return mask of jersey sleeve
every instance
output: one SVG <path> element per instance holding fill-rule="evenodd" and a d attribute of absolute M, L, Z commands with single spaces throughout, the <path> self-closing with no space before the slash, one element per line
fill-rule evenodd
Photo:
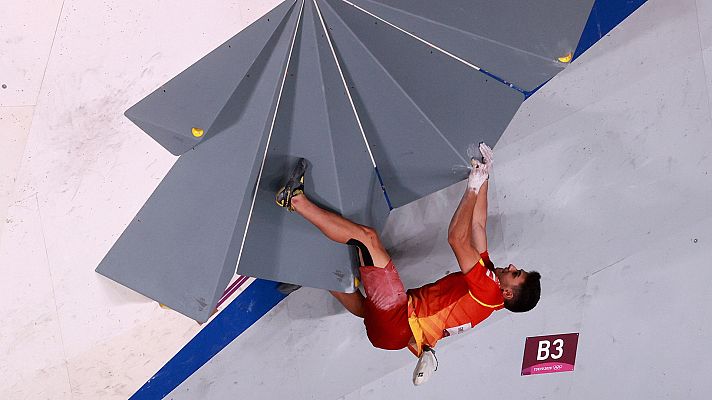
<path fill-rule="evenodd" d="M 486 265 L 491 262 L 484 252 L 483 255 L 474 267 L 468 273 L 464 275 L 471 296 L 482 305 L 494 308 L 502 306 L 503 300 L 502 295 L 494 271 L 486 268 Z"/>

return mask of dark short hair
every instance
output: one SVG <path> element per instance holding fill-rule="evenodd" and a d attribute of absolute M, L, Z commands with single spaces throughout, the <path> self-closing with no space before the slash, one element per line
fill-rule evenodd
<path fill-rule="evenodd" d="M 513 312 L 527 312 L 534 308 L 540 299 L 541 289 L 540 281 L 541 275 L 535 271 L 530 271 L 527 275 L 526 280 L 513 290 L 513 299 L 505 300 L 504 307 Z"/>

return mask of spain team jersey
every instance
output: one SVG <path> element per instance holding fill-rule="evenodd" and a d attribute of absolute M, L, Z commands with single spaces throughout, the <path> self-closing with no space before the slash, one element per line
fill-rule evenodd
<path fill-rule="evenodd" d="M 408 347 L 416 356 L 420 356 L 424 345 L 434 347 L 437 341 L 444 337 L 463 332 L 473 327 L 488 317 L 495 311 L 503 308 L 503 299 L 495 273 L 485 267 L 485 259 L 489 263 L 489 258 L 481 259 L 466 275 L 461 272 L 452 273 L 433 283 L 407 291 L 408 299 L 408 322 L 414 336 Z"/>

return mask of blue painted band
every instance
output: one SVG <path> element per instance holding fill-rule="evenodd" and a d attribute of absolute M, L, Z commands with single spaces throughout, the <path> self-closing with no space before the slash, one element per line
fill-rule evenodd
<path fill-rule="evenodd" d="M 270 281 L 257 279 L 249 286 L 204 328 L 135 393 L 129 399 L 134 400 L 151 400 L 162 399 L 206 363 L 215 355 L 286 297 L 276 289 L 277 283 Z"/>
<path fill-rule="evenodd" d="M 594 4 L 574 54 L 573 61 L 577 58 L 607 34 L 648 0 L 597 0 Z M 524 92 L 525 99 L 530 97 L 549 81 L 547 81 L 530 92 Z"/>
<path fill-rule="evenodd" d="M 387 193 L 381 176 L 379 171 L 377 167 L 374 167 L 376 174 L 388 205 L 390 210 L 393 210 L 393 207 L 389 197 Z"/>
<path fill-rule="evenodd" d="M 483 69 L 480 69 L 480 72 L 513 89 L 523 94 L 527 93 L 525 90 L 520 88 L 512 83 L 508 82 L 505 80 Z"/>
<path fill-rule="evenodd" d="M 597 0 L 594 4 L 590 15 L 585 27 L 574 55 L 574 59 L 582 54 L 641 6 L 647 0 Z"/>

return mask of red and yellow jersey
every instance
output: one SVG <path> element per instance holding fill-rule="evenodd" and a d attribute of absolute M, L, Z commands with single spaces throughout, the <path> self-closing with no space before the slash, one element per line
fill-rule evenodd
<path fill-rule="evenodd" d="M 495 273 L 485 267 L 485 262 L 490 262 L 485 252 L 482 259 L 466 275 L 461 272 L 452 273 L 433 283 L 407 291 L 408 299 L 408 322 L 413 333 L 413 338 L 408 347 L 416 356 L 420 356 L 424 345 L 434 347 L 437 341 L 449 335 L 461 333 L 473 327 L 488 317 L 496 310 L 503 308 L 503 299 Z"/>

